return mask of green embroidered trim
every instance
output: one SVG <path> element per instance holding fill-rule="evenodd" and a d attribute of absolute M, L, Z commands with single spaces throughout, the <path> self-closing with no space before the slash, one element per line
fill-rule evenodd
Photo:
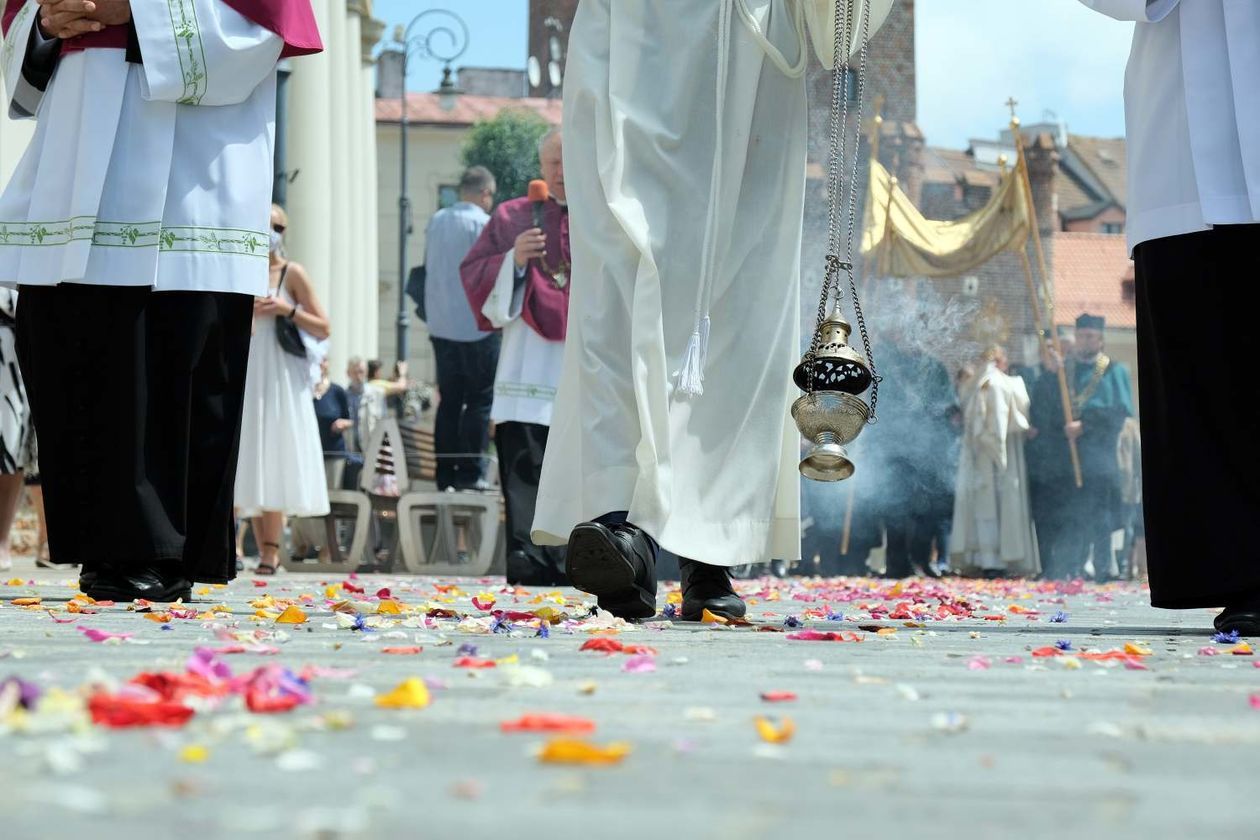
<path fill-rule="evenodd" d="M 162 228 L 160 236 L 160 249 L 165 252 L 213 253 L 250 256 L 268 258 L 270 251 L 270 236 L 263 232 L 240 229 L 196 227 L 192 226 L 174 226 Z"/>
<path fill-rule="evenodd" d="M 30 16 L 35 7 L 30 3 L 26 3 L 19 11 L 10 25 L 8 35 L 5 39 L 3 50 L 3 63 L 6 70 L 14 54 L 18 35 L 25 29 L 26 18 Z"/>
<path fill-rule="evenodd" d="M 167 0 L 180 64 L 184 90 L 183 96 L 177 100 L 178 104 L 199 105 L 206 92 L 208 80 L 204 50 L 193 0 Z"/>
<path fill-rule="evenodd" d="M 504 382 L 495 384 L 495 395 L 500 396 L 554 401 L 557 388 L 546 386 L 529 384 Z"/>
<path fill-rule="evenodd" d="M 50 222 L 0 223 L 0 245 L 41 246 L 52 246 L 65 245 L 72 241 L 91 240 L 93 236 L 95 219 L 90 216 L 79 216 L 67 220 Z"/>
<path fill-rule="evenodd" d="M 162 229 L 160 222 L 142 223 L 115 223 L 98 221 L 95 225 L 92 240 L 94 246 L 140 248 L 159 245 L 159 239 Z"/>
<path fill-rule="evenodd" d="M 0 246 L 62 246 L 74 241 L 90 241 L 94 247 L 157 248 L 163 252 L 212 253 L 267 258 L 270 247 L 270 237 L 264 232 L 244 229 L 189 226 L 163 227 L 160 222 L 114 222 L 98 221 L 90 216 L 79 216 L 66 221 L 48 222 L 0 223 Z"/>

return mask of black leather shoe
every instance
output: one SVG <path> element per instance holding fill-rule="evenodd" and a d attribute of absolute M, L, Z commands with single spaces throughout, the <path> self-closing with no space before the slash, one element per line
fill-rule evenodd
<path fill-rule="evenodd" d="M 641 529 L 629 524 L 607 526 L 592 522 L 577 525 L 571 534 L 566 557 L 567 574 L 573 586 L 598 598 L 599 607 L 623 619 L 640 619 L 653 617 L 656 612 L 656 590 L 654 553 L 650 539 Z"/>
<path fill-rule="evenodd" d="M 518 549 L 507 555 L 506 562 L 506 582 L 511 585 L 538 586 L 566 586 L 569 582 L 564 573 L 562 568 L 558 568 L 549 562 L 551 552 L 543 552 L 544 557 L 535 557 L 524 551 Z"/>
<path fill-rule="evenodd" d="M 169 602 L 181 599 L 191 600 L 191 583 L 180 574 L 166 567 L 150 566 L 138 571 L 126 572 L 103 568 L 94 573 L 86 573 L 80 577 L 80 585 L 85 594 L 97 600 L 109 600 L 124 602 L 141 599 L 157 602 Z"/>
<path fill-rule="evenodd" d="M 1236 630 L 1241 637 L 1260 637 L 1260 608 L 1253 606 L 1246 607 L 1230 607 L 1221 612 L 1214 620 L 1214 624 L 1217 630 L 1226 634 Z"/>
<path fill-rule="evenodd" d="M 680 573 L 683 598 L 681 617 L 685 621 L 701 621 L 704 609 L 715 615 L 730 619 L 742 618 L 746 613 L 746 605 L 734 591 L 727 568 L 711 565 L 688 559 L 680 559 Z"/>
<path fill-rule="evenodd" d="M 80 591 L 86 593 L 89 588 L 94 585 L 99 577 L 99 572 L 94 569 L 81 571 L 79 582 Z"/>

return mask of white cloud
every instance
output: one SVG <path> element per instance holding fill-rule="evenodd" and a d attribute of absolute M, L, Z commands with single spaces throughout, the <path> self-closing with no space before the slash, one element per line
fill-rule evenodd
<path fill-rule="evenodd" d="M 1123 135 L 1123 76 L 1133 25 L 1114 21 L 1086 8 L 1075 0 L 917 0 L 916 5 L 918 96 L 919 122 L 931 145 L 962 148 L 971 137 L 992 137 L 1009 119 L 1003 102 L 1013 94 L 1020 102 L 1019 113 L 1026 124 L 1041 120 L 1047 111 L 1053 112 L 1075 132 L 1111 136 Z"/>

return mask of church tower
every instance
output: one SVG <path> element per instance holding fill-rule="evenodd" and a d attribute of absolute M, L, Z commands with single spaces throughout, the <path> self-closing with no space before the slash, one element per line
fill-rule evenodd
<path fill-rule="evenodd" d="M 880 148 L 880 161 L 898 177 L 903 189 L 917 204 L 922 184 L 924 137 L 917 124 L 916 64 L 915 51 L 915 0 L 896 0 L 885 24 L 870 42 L 864 108 L 864 130 L 869 130 L 877 102 L 881 103 L 883 119 Z M 831 92 L 831 74 L 815 61 L 809 72 L 809 92 L 811 107 L 810 160 L 825 171 L 828 144 L 827 129 Z M 864 145 L 864 156 L 869 154 L 869 148 Z M 858 183 L 866 183 L 863 175 Z M 852 138 L 853 126 L 848 129 Z M 811 167 L 811 175 L 818 171 Z"/>
<path fill-rule="evenodd" d="M 530 0 L 529 31 L 529 56 L 527 60 L 527 77 L 529 85 L 529 97 L 560 98 L 568 37 L 579 0 Z"/>

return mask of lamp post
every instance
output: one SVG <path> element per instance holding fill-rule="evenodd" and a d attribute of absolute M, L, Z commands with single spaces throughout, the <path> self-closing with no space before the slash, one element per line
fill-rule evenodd
<path fill-rule="evenodd" d="M 396 344 L 398 361 L 407 361 L 409 354 L 409 333 L 410 319 L 406 294 L 406 288 L 409 272 L 408 240 L 412 231 L 411 206 L 408 191 L 408 103 L 406 87 L 409 59 L 413 50 L 422 58 L 443 62 L 442 80 L 436 92 L 443 111 L 452 111 L 461 92 L 452 79 L 451 63 L 459 58 L 467 48 L 469 37 L 467 25 L 457 14 L 444 9 L 430 9 L 415 16 L 405 28 L 398 26 L 394 39 L 401 52 L 401 72 L 402 78 L 400 132 L 399 260 L 398 305 Z"/>

